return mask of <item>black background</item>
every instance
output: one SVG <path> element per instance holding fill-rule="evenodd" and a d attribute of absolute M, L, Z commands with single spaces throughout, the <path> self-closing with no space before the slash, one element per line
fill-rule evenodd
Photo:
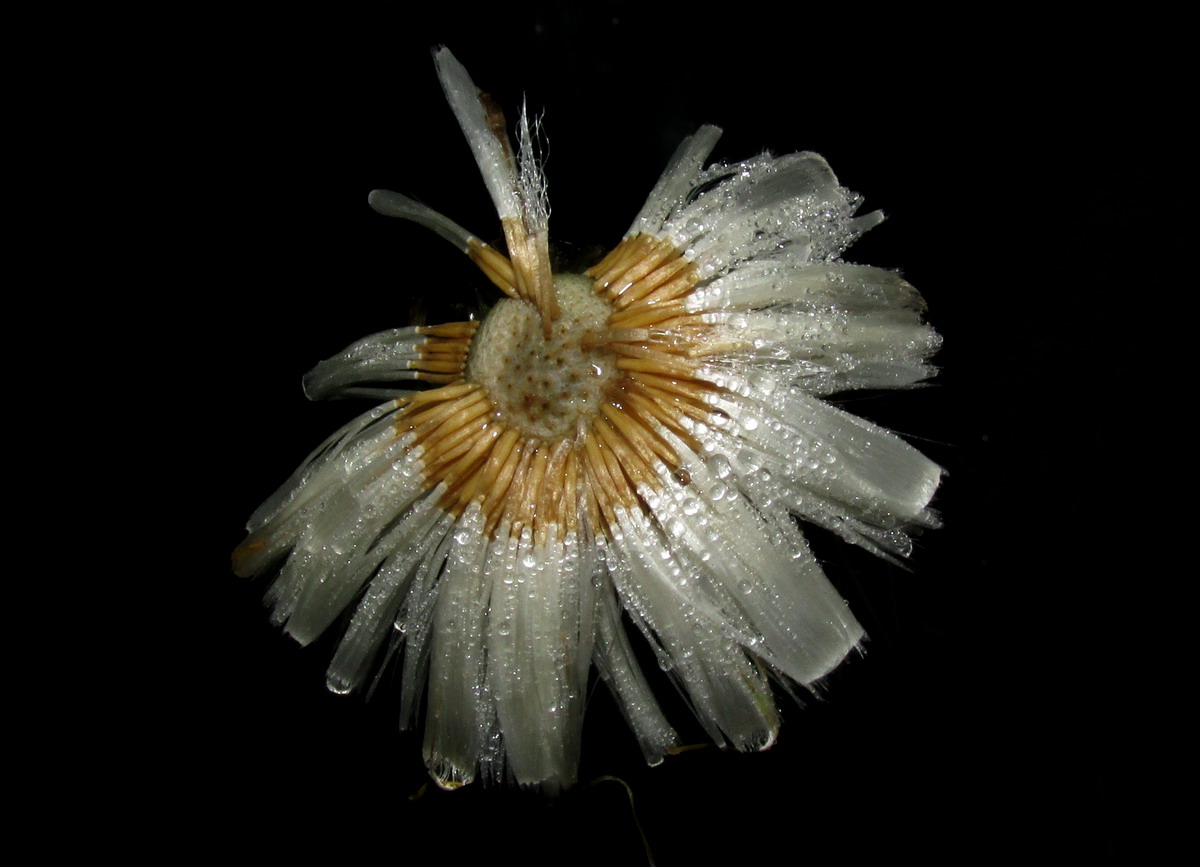
<path fill-rule="evenodd" d="M 180 94 L 191 118 L 174 135 L 193 204 L 182 275 L 196 411 L 184 435 L 198 472 L 175 496 L 198 507 L 171 569 L 166 642 L 154 661 L 150 716 L 139 723 L 155 781 L 146 798 L 200 844 L 290 855 L 518 858 L 525 863 L 639 862 L 642 844 L 620 787 L 586 782 L 610 774 L 631 785 L 645 836 L 659 864 L 707 863 L 719 848 L 756 861 L 902 852 L 961 857 L 1041 840 L 1041 846 L 1107 851 L 1123 767 L 1124 702 L 1112 685 L 1125 676 L 1110 625 L 1120 617 L 1106 535 L 1113 530 L 1096 475 L 1109 448 L 1094 411 L 1121 372 L 1107 341 L 1116 293 L 1133 284 L 1147 250 L 1136 240 L 1152 172 L 1139 156 L 1153 118 L 1118 49 L 1129 36 L 1116 21 L 1055 21 L 979 9 L 967 17 L 869 19 L 863 9 L 781 11 L 767 6 L 653 13 L 631 3 L 601 3 L 582 13 L 533 8 L 329 18 L 318 14 L 222 22 Z M 335 698 L 322 685 L 332 641 L 302 650 L 269 626 L 259 601 L 265 586 L 233 578 L 227 564 L 245 518 L 328 433 L 362 408 L 356 403 L 308 404 L 299 389 L 302 373 L 360 336 L 413 321 L 458 318 L 496 293 L 465 258 L 425 230 L 372 213 L 365 194 L 384 187 L 418 198 L 486 238 L 500 235 L 487 195 L 435 77 L 429 48 L 444 42 L 514 119 L 522 95 L 545 112 L 553 237 L 568 257 L 613 245 L 624 232 L 678 141 L 706 121 L 726 129 L 715 157 L 734 161 L 761 151 L 816 150 L 888 220 L 848 251 L 847 260 L 900 269 L 923 293 L 945 344 L 933 384 L 897 394 L 849 396 L 843 406 L 902 433 L 949 471 L 936 501 L 946 527 L 921 537 L 909 572 L 814 533 L 814 548 L 870 635 L 866 653 L 833 673 L 822 700 L 781 701 L 786 722 L 777 746 L 759 755 L 693 750 L 649 770 L 601 684 L 591 696 L 579 788 L 551 805 L 534 796 L 474 786 L 451 794 L 426 785 L 418 735 L 396 733 L 394 699 Z M 704 741 L 665 679 L 657 689 L 688 742 Z"/>

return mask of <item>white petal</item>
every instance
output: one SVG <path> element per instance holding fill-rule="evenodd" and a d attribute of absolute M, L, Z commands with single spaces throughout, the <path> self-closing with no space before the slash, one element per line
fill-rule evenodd
<path fill-rule="evenodd" d="M 272 619 L 284 625 L 285 631 L 303 645 L 315 640 L 355 599 L 383 561 L 401 546 L 426 537 L 442 515 L 436 504 L 444 486 L 423 493 L 421 475 L 394 470 L 390 461 L 380 477 L 365 485 L 356 485 L 354 480 L 328 497 L 289 557 L 268 596 L 276 602 Z M 398 524 L 384 533 L 385 528 L 402 516 Z"/>
<path fill-rule="evenodd" d="M 372 408 L 343 426 L 313 451 L 281 487 L 254 512 L 247 524 L 247 530 L 253 534 L 270 521 L 282 521 L 333 485 L 347 463 L 354 461 L 356 451 L 377 449 L 388 441 L 389 418 L 398 408 L 392 402 Z M 259 570 L 255 569 L 243 574 L 256 574 Z"/>
<path fill-rule="evenodd" d="M 746 623 L 753 637 L 744 644 L 797 683 L 810 684 L 828 673 L 864 638 L 863 630 L 823 573 L 803 539 L 790 522 L 767 520 L 772 504 L 719 494 L 722 487 L 703 462 L 676 438 L 673 444 L 688 469 L 690 480 L 686 486 L 665 469 L 660 475 L 662 493 L 646 497 L 676 558 L 691 562 L 692 579 L 707 583 L 708 594 L 732 623 Z"/>
<path fill-rule="evenodd" d="M 423 562 L 442 562 L 434 557 L 434 552 L 453 527 L 453 519 L 448 515 L 431 511 L 424 519 L 413 520 L 413 512 L 396 529 L 402 533 L 401 540 L 389 539 L 380 547 L 389 548 L 395 543 L 396 551 L 385 558 L 372 578 L 338 647 L 327 673 L 327 686 L 331 691 L 342 694 L 352 692 L 361 686 L 383 642 L 393 631 L 393 625 L 406 591 Z M 432 525 L 427 527 L 428 519 L 432 519 Z"/>
<path fill-rule="evenodd" d="M 488 680 L 502 728 L 509 771 L 521 784 L 539 784 L 546 789 L 573 784 L 577 768 L 587 667 L 591 657 L 594 625 L 592 576 L 581 572 L 577 539 L 572 533 L 560 541 L 553 526 L 548 538 L 539 545 L 526 527 L 517 540 L 509 542 L 502 558 L 488 558 L 493 579 L 488 634 Z"/>
<path fill-rule="evenodd" d="M 937 526 L 937 518 L 927 507 L 940 481 L 942 469 L 893 434 L 793 388 L 767 388 L 768 379 L 760 377 L 758 387 L 736 376 L 713 373 L 712 378 L 732 387 L 734 394 L 714 402 L 732 421 L 723 428 L 707 428 L 699 434 L 708 450 L 722 455 L 746 487 L 753 484 L 752 476 L 768 477 L 774 480 L 780 503 L 798 515 L 826 527 L 878 553 L 907 554 L 908 543 L 905 528 Z"/>
<path fill-rule="evenodd" d="M 491 587 L 484 579 L 485 554 L 488 548 L 478 504 L 471 504 L 459 521 L 440 582 L 434 615 L 424 745 L 425 762 L 439 784 L 449 788 L 471 782 L 487 752 L 487 748 L 497 724 L 491 698 L 485 686 L 486 658 L 485 645 Z"/>
<path fill-rule="evenodd" d="M 687 137 L 680 143 L 630 228 L 628 235 L 634 235 L 642 232 L 657 234 L 671 211 L 683 204 L 686 196 L 698 183 L 703 171 L 703 165 L 714 147 L 722 132 L 717 126 L 704 125 L 694 134 Z"/>
<path fill-rule="evenodd" d="M 688 584 L 692 577 L 672 554 L 664 538 L 642 513 L 617 509 L 620 528 L 610 547 L 609 567 L 623 603 L 659 653 L 665 668 L 679 680 L 700 722 L 716 743 L 724 744 L 727 739 L 738 751 L 768 749 L 777 735 L 779 720 L 769 685 L 764 676 L 728 632 L 728 618 Z"/>
<path fill-rule="evenodd" d="M 448 534 L 439 543 L 433 554 L 422 562 L 412 580 L 401 610 L 394 623 L 395 634 L 404 645 L 404 653 L 401 689 L 400 729 L 405 730 L 415 726 L 417 709 L 425 690 L 434 617 L 439 587 L 438 579 L 454 539 L 452 534 Z"/>
<path fill-rule="evenodd" d="M 476 237 L 447 217 L 423 204 L 390 190 L 374 190 L 369 194 L 368 203 L 377 213 L 387 216 L 410 220 L 433 231 L 463 252 L 468 252 L 470 247 L 469 241 Z"/>
<path fill-rule="evenodd" d="M 384 331 L 359 340 L 336 355 L 320 363 L 304 376 L 303 384 L 306 396 L 311 400 L 321 400 L 335 397 L 362 396 L 359 384 L 414 381 L 418 378 L 416 370 L 412 369 L 413 363 L 421 358 L 420 349 L 428 340 L 415 326 Z M 388 396 L 394 398 L 408 394 L 406 390 L 394 388 Z"/>
<path fill-rule="evenodd" d="M 446 48 L 442 47 L 435 52 L 435 63 L 445 95 L 471 147 L 498 214 L 502 218 L 521 218 L 521 205 L 518 193 L 517 174 L 506 133 L 495 130 L 489 121 L 487 110 L 481 101 L 481 93 L 463 66 Z"/>
<path fill-rule="evenodd" d="M 597 669 L 612 691 L 627 722 L 637 738 L 645 759 L 649 765 L 658 765 L 670 751 L 679 747 L 679 738 L 664 716 L 638 663 L 621 620 L 621 609 L 610 581 L 605 578 L 598 599 L 597 631 L 594 659 Z"/>

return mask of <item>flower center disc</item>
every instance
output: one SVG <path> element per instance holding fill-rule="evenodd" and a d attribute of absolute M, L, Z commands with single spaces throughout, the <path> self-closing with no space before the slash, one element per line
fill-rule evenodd
<path fill-rule="evenodd" d="M 553 322 L 549 339 L 544 336 L 541 316 L 530 302 L 505 298 L 488 314 L 474 339 L 467 363 L 466 379 L 485 387 L 503 418 L 529 435 L 549 440 L 574 436 L 578 419 L 593 414 L 599 406 L 603 389 L 618 376 L 615 356 L 598 338 L 606 332 L 612 307 L 593 292 L 591 279 L 581 275 L 555 274 L 555 288 L 561 316 Z"/>

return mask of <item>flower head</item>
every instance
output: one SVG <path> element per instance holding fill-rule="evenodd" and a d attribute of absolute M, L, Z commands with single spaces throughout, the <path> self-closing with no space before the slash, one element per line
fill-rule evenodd
<path fill-rule="evenodd" d="M 366 685 L 381 662 L 402 650 L 402 722 L 412 725 L 424 697 L 424 754 L 431 773 L 444 786 L 462 785 L 481 775 L 555 788 L 575 781 L 585 689 L 592 664 L 608 684 L 651 764 L 680 745 L 635 659 L 626 619 L 644 635 L 715 743 L 745 750 L 770 747 L 780 726 L 769 677 L 811 686 L 860 644 L 864 632 L 822 572 L 792 516 L 817 524 L 884 557 L 905 557 L 911 528 L 936 525 L 929 507 L 941 469 L 898 438 L 819 399 L 835 391 L 906 386 L 926 377 L 940 338 L 921 320 L 922 298 L 896 273 L 842 262 L 841 252 L 883 216 L 854 216 L 859 204 L 817 154 L 763 155 L 739 163 L 706 165 L 720 130 L 705 126 L 681 144 L 623 240 L 582 274 L 552 274 L 548 244 L 549 207 L 532 125 L 523 111 L 515 154 L 500 113 L 447 50 L 435 55 L 443 88 L 473 151 L 504 228 L 506 256 L 440 214 L 394 192 L 375 191 L 369 201 L 378 212 L 422 223 L 465 252 L 506 296 L 481 320 L 392 330 L 367 337 L 316 367 L 304 380 L 309 397 L 358 396 L 387 398 L 331 436 L 250 520 L 248 538 L 233 555 L 240 575 L 279 570 L 268 594 L 275 621 L 302 644 L 317 638 L 346 611 L 354 612 L 328 671 L 329 688 L 346 693 Z"/>

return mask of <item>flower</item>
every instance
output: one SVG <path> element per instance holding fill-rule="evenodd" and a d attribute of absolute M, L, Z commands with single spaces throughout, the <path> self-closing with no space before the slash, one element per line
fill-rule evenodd
<path fill-rule="evenodd" d="M 387 399 L 331 435 L 250 519 L 248 539 L 234 552 L 235 571 L 248 576 L 279 570 L 267 594 L 275 622 L 304 645 L 353 610 L 326 677 L 335 693 L 357 691 L 402 650 L 401 724 L 412 726 L 424 697 L 424 758 L 435 781 L 449 788 L 483 777 L 554 789 L 575 782 L 585 690 L 592 664 L 609 686 L 650 764 L 680 746 L 637 663 L 626 620 L 646 638 L 715 743 L 740 750 L 767 749 L 780 727 L 769 678 L 811 687 L 859 646 L 865 634 L 814 559 L 793 515 L 888 558 L 907 556 L 912 528 L 937 526 L 930 505 L 941 469 L 894 435 L 821 401 L 820 396 L 852 389 L 903 387 L 927 378 L 939 338 L 922 320 L 923 300 L 896 272 L 842 262 L 841 253 L 883 215 L 854 216 L 861 200 L 840 186 L 824 158 L 809 152 L 705 166 L 721 131 L 705 126 L 681 143 L 622 242 L 582 275 L 552 274 L 548 249 L 549 209 L 533 124 L 522 111 L 515 155 L 499 111 L 445 48 L 434 54 L 443 88 L 475 155 L 503 226 L 507 257 L 431 209 L 393 192 L 375 191 L 369 201 L 378 212 L 422 223 L 469 255 L 505 295 L 483 320 L 390 330 L 365 338 L 318 366 L 304 379 L 309 397 L 361 396 Z"/>

